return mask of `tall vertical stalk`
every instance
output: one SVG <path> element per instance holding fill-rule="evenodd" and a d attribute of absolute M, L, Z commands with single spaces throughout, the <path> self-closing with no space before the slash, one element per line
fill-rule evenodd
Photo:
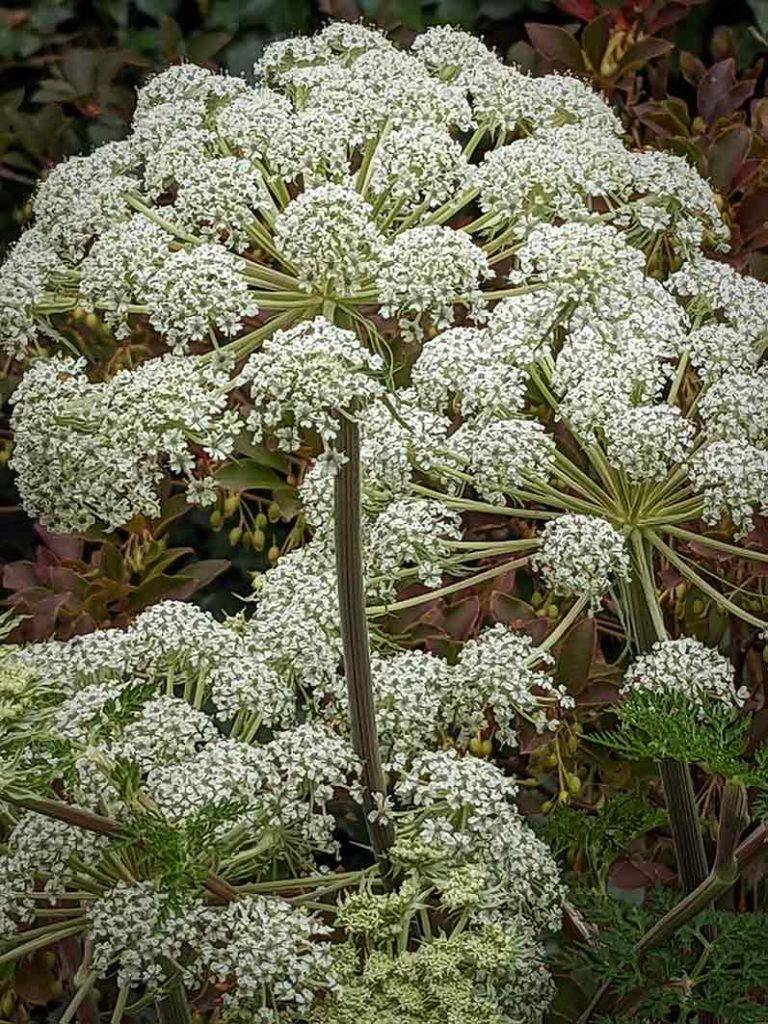
<path fill-rule="evenodd" d="M 694 891 L 708 876 L 708 865 L 695 797 L 690 765 L 666 759 L 659 764 L 673 838 L 680 882 L 686 892 Z M 652 561 L 644 539 L 638 531 L 632 533 L 632 578 L 628 586 L 634 639 L 639 651 L 647 651 L 656 640 L 666 639 L 663 617 L 657 600 Z"/>
<path fill-rule="evenodd" d="M 157 1002 L 157 1012 L 160 1024 L 192 1024 L 192 1016 L 185 986 L 179 973 L 175 972 L 171 977 L 166 987 L 165 998 Z"/>
<path fill-rule="evenodd" d="M 382 871 L 382 877 L 388 877 L 390 869 L 387 852 L 394 840 L 393 829 L 375 819 L 386 792 L 375 719 L 371 672 L 369 640 L 364 589 L 361 526 L 360 443 L 358 423 L 348 414 L 340 413 L 341 426 L 337 445 L 346 460 L 338 469 L 335 484 L 335 530 L 337 582 L 340 607 L 341 632 L 353 747 L 363 763 L 364 807 L 371 846 Z"/>

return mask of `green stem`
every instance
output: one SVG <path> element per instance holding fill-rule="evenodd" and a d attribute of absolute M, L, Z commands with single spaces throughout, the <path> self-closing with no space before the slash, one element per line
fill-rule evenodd
<path fill-rule="evenodd" d="M 661 540 L 653 530 L 644 530 L 643 534 L 671 564 L 675 566 L 684 576 L 704 593 L 713 599 L 718 606 L 760 629 L 765 629 L 768 623 L 741 608 L 722 594 L 702 577 L 668 545 Z"/>
<path fill-rule="evenodd" d="M 125 1014 L 130 988 L 129 985 L 119 987 L 116 1002 L 110 1020 L 110 1024 L 120 1024 Z"/>
<path fill-rule="evenodd" d="M 385 605 L 374 606 L 368 609 L 368 617 L 373 618 L 420 605 L 451 594 L 486 581 L 527 564 L 529 560 L 527 556 L 507 562 L 471 576 L 454 584 L 431 590 L 424 594 Z"/>
<path fill-rule="evenodd" d="M 684 541 L 695 542 L 749 561 L 768 562 L 768 552 L 751 549 L 746 549 L 709 537 L 704 534 L 699 534 L 680 528 L 672 526 L 660 526 L 660 530 Z"/>
<path fill-rule="evenodd" d="M 576 600 L 563 618 L 557 625 L 534 650 L 528 660 L 533 663 L 538 660 L 541 652 L 545 652 L 551 649 L 567 631 L 578 618 L 589 603 L 589 597 L 585 595 Z"/>
<path fill-rule="evenodd" d="M 94 987 L 97 979 L 97 971 L 90 971 L 78 989 L 63 1014 L 59 1019 L 59 1024 L 69 1024 L 77 1012 L 78 1009 Z"/>

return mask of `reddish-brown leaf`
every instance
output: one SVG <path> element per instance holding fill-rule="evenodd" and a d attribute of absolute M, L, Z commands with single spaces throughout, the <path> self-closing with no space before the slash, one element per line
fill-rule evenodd
<path fill-rule="evenodd" d="M 738 110 L 753 94 L 755 89 L 755 81 L 736 82 L 734 58 L 729 57 L 714 64 L 706 72 L 698 84 L 697 93 L 698 112 L 707 124 L 714 124 L 720 117 L 726 117 Z"/>
<path fill-rule="evenodd" d="M 585 72 L 585 65 L 580 46 L 574 36 L 564 28 L 554 25 L 538 23 L 526 23 L 525 27 L 532 44 L 545 58 L 566 69 L 578 72 Z"/>

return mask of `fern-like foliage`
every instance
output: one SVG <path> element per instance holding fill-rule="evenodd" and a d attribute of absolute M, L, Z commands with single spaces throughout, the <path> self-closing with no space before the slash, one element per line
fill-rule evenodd
<path fill-rule="evenodd" d="M 547 819 L 541 830 L 542 836 L 557 857 L 572 849 L 584 851 L 588 866 L 598 885 L 603 888 L 616 857 L 625 852 L 631 843 L 647 832 L 663 826 L 668 818 L 665 810 L 651 806 L 639 791 L 617 792 L 605 802 L 597 813 L 590 814 L 563 804 Z"/>
<path fill-rule="evenodd" d="M 675 901 L 676 894 L 662 890 L 652 890 L 641 909 L 592 891 L 582 890 L 573 895 L 574 901 L 590 913 L 592 921 L 599 924 L 598 938 L 592 943 L 566 947 L 561 954 L 561 964 L 596 988 L 605 980 L 611 981 L 616 998 L 612 1013 L 594 1019 L 601 1024 L 646 1024 L 658 1021 L 683 1021 L 693 1024 L 707 1012 L 726 1024 L 764 1024 L 768 1019 L 768 959 L 764 954 L 768 939 L 768 914 L 760 912 L 737 915 L 715 910 L 705 911 L 679 930 L 669 942 L 638 957 L 634 947 L 643 934 Z"/>
<path fill-rule="evenodd" d="M 751 718 L 713 701 L 702 711 L 694 707 L 682 694 L 661 695 L 638 692 L 629 697 L 620 709 L 621 722 L 618 728 L 589 736 L 590 740 L 610 748 L 620 757 L 630 760 L 672 760 L 699 764 L 710 773 L 741 780 L 746 785 L 768 787 L 768 758 L 761 750 L 753 757 L 746 757 L 748 735 L 751 725 Z"/>

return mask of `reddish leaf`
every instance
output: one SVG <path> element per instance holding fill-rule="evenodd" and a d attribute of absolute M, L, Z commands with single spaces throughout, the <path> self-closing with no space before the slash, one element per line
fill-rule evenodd
<path fill-rule="evenodd" d="M 37 526 L 36 530 L 47 547 L 61 560 L 76 560 L 82 557 L 83 543 L 81 539 L 76 536 L 50 533 L 41 526 Z"/>
<path fill-rule="evenodd" d="M 763 160 L 755 157 L 746 158 L 737 172 L 731 184 L 732 189 L 738 190 L 744 192 L 762 168 Z"/>
<path fill-rule="evenodd" d="M 593 0 L 556 0 L 556 6 L 565 13 L 585 21 L 594 19 L 597 13 L 596 6 Z"/>
<path fill-rule="evenodd" d="M 657 137 L 665 139 L 677 136 L 687 136 L 690 128 L 690 117 L 687 106 L 683 101 L 675 99 L 667 99 L 663 103 L 651 102 L 644 104 L 638 104 L 634 109 L 640 121 L 654 132 Z"/>
<path fill-rule="evenodd" d="M 715 188 L 724 193 L 728 193 L 737 174 L 750 149 L 752 136 L 749 128 L 743 125 L 732 125 L 717 135 L 711 149 L 708 164 L 709 176 Z"/>
<path fill-rule="evenodd" d="M 683 581 L 683 577 L 677 569 L 668 566 L 660 569 L 658 573 L 658 577 L 661 584 L 664 589 L 669 590 L 673 589 Z"/>
<path fill-rule="evenodd" d="M 3 568 L 2 581 L 3 587 L 10 590 L 19 590 L 24 588 L 33 587 L 38 583 L 38 578 L 33 563 L 26 561 L 16 561 L 8 564 Z"/>
<path fill-rule="evenodd" d="M 620 698 L 618 685 L 601 682 L 592 684 L 585 689 L 575 698 L 577 706 L 582 708 L 589 707 L 609 707 L 614 706 L 620 702 Z"/>
<path fill-rule="evenodd" d="M 476 631 L 481 615 L 481 608 L 479 599 L 476 595 L 472 595 L 445 607 L 442 617 L 442 624 L 446 632 L 454 641 L 466 641 Z"/>
<path fill-rule="evenodd" d="M 750 109 L 750 123 L 753 131 L 763 139 L 768 141 L 768 98 L 761 98 L 752 102 Z"/>
<path fill-rule="evenodd" d="M 50 576 L 51 581 L 54 591 L 70 593 L 77 596 L 82 599 L 87 595 L 89 587 L 88 583 L 79 575 L 71 569 L 64 566 L 56 566 L 51 569 Z"/>
<path fill-rule="evenodd" d="M 743 103 L 753 95 L 755 87 L 754 81 L 736 82 L 735 73 L 735 61 L 730 57 L 716 63 L 709 68 L 699 83 L 697 91 L 697 103 L 699 113 L 706 123 L 712 124 L 721 117 L 727 117 L 741 107 Z"/>
<path fill-rule="evenodd" d="M 671 3 L 653 19 L 652 28 L 652 32 L 659 32 L 674 25 L 689 16 L 691 6 L 708 2 L 708 0 L 685 0 L 681 3 Z"/>
<path fill-rule="evenodd" d="M 544 57 L 567 69 L 579 72 L 585 72 L 585 67 L 583 57 L 580 46 L 572 34 L 565 29 L 555 25 L 536 23 L 526 23 L 525 27 L 532 44 Z"/>
<path fill-rule="evenodd" d="M 557 682 L 566 686 L 569 693 L 575 696 L 581 693 L 588 685 L 596 641 L 596 624 L 594 618 L 587 617 L 578 622 L 569 630 L 560 646 L 555 671 Z"/>
<path fill-rule="evenodd" d="M 34 610 L 34 618 L 27 625 L 30 629 L 32 640 L 39 641 L 50 638 L 54 632 L 58 613 L 71 597 L 68 593 L 62 594 L 49 594 L 36 604 Z"/>
<path fill-rule="evenodd" d="M 621 891 L 630 891 L 649 886 L 670 882 L 676 877 L 673 871 L 667 866 L 663 864 L 638 858 L 628 859 L 623 858 L 616 861 L 611 869 L 609 877 L 609 884 Z"/>
<path fill-rule="evenodd" d="M 20 998 L 26 1003 L 36 1006 L 43 1006 L 60 997 L 61 993 L 61 986 L 43 952 L 39 952 L 23 960 L 13 976 L 13 987 Z"/>
<path fill-rule="evenodd" d="M 514 629 L 524 632 L 532 637 L 537 643 L 544 639 L 548 631 L 549 625 L 547 620 L 536 616 L 532 607 L 526 603 L 508 594 L 496 591 L 492 593 L 489 605 L 489 611 L 494 621 L 502 622 Z"/>
<path fill-rule="evenodd" d="M 741 201 L 736 211 L 736 217 L 744 239 L 750 239 L 758 232 L 764 229 L 768 216 L 768 190 L 753 191 Z"/>
<path fill-rule="evenodd" d="M 551 741 L 553 734 L 545 732 L 543 733 L 537 731 L 534 726 L 527 722 L 523 722 L 520 726 L 518 731 L 519 739 L 519 745 L 518 749 L 521 754 L 529 754 L 538 748 Z"/>

